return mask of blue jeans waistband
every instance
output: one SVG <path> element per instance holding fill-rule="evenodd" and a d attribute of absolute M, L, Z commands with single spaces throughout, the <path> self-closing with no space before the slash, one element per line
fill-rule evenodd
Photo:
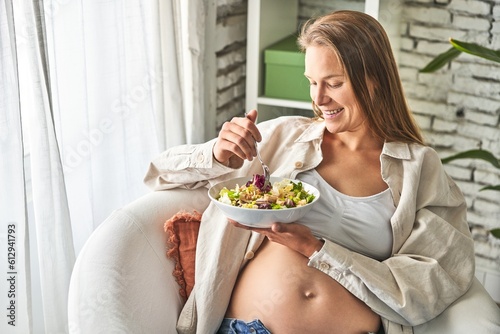
<path fill-rule="evenodd" d="M 260 320 L 256 319 L 249 322 L 248 323 L 244 321 L 236 319 L 230 318 L 225 318 L 222 323 L 217 333 L 218 334 L 272 334 L 263 324 Z"/>
<path fill-rule="evenodd" d="M 231 318 L 224 318 L 222 323 L 219 329 L 216 334 L 272 334 L 264 325 L 260 320 L 256 319 L 247 323 L 242 320 Z M 377 334 L 381 334 L 385 333 L 382 325 L 377 333 Z M 376 334 L 371 332 L 367 334 Z"/>

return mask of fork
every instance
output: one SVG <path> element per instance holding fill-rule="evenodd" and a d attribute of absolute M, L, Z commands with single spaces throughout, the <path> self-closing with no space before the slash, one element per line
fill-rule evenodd
<path fill-rule="evenodd" d="M 260 153 L 257 146 L 257 143 L 254 139 L 254 143 L 255 149 L 257 153 L 257 157 L 261 164 L 264 172 L 264 188 L 270 185 L 270 172 L 269 168 L 263 161 L 260 155 Z"/>
<path fill-rule="evenodd" d="M 257 155 L 257 157 L 261 164 L 263 169 L 264 175 L 264 187 L 270 185 L 270 170 L 268 166 L 264 163 L 261 157 L 257 144 L 256 140 L 254 138 L 254 145 Z M 247 117 L 247 113 L 245 113 L 245 117 Z"/>

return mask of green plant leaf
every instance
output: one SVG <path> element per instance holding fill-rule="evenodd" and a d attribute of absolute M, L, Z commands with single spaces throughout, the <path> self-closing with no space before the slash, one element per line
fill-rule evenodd
<path fill-rule="evenodd" d="M 453 47 L 446 51 L 447 52 L 442 53 L 437 56 L 422 69 L 418 72 L 425 73 L 429 73 L 434 72 L 441 68 L 451 61 L 452 60 L 457 57 L 461 54 L 461 51 Z"/>
<path fill-rule="evenodd" d="M 453 47 L 462 52 L 468 53 L 480 57 L 485 58 L 485 59 L 500 63 L 500 50 L 493 50 L 479 45 L 474 43 L 468 43 L 460 41 L 454 39 L 450 39 L 450 43 L 454 46 Z"/>
<path fill-rule="evenodd" d="M 491 186 L 486 186 L 480 189 L 479 190 L 479 191 L 490 190 L 500 191 L 500 185 L 489 185 Z"/>
<path fill-rule="evenodd" d="M 486 150 L 474 149 L 472 150 L 464 151 L 448 157 L 442 159 L 442 163 L 446 164 L 451 161 L 459 159 L 478 159 L 486 161 L 492 164 L 495 168 L 500 168 L 500 163 L 498 159 L 490 152 Z"/>
<path fill-rule="evenodd" d="M 493 236 L 500 239 L 500 228 L 494 228 L 496 229 L 491 229 L 490 232 Z"/>

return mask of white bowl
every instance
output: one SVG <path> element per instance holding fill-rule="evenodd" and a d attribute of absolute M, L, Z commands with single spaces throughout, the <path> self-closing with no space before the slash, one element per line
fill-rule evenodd
<path fill-rule="evenodd" d="M 241 224 L 252 227 L 264 228 L 269 227 L 275 222 L 289 223 L 297 221 L 310 211 L 310 210 L 320 197 L 319 191 L 314 187 L 306 183 L 301 181 L 305 190 L 316 197 L 313 201 L 303 206 L 291 208 L 274 210 L 268 209 L 254 209 L 238 207 L 223 203 L 217 200 L 221 189 L 225 187 L 229 189 L 234 189 L 237 184 L 241 186 L 247 183 L 253 177 L 240 177 L 219 183 L 211 187 L 208 192 L 209 198 L 215 203 L 217 207 L 221 209 L 227 217 Z M 275 177 L 270 177 L 271 185 L 284 179 L 283 178 Z M 297 180 L 290 181 L 297 183 Z"/>

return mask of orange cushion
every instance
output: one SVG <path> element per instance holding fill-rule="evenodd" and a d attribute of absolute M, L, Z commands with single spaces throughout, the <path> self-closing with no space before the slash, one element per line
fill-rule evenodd
<path fill-rule="evenodd" d="M 194 285 L 194 281 L 196 250 L 196 245 L 201 218 L 201 214 L 195 211 L 191 213 L 180 211 L 164 223 L 164 229 L 168 236 L 167 247 L 167 257 L 173 259 L 175 263 L 173 274 L 180 287 L 179 291 L 181 296 L 187 299 L 192 290 Z"/>

